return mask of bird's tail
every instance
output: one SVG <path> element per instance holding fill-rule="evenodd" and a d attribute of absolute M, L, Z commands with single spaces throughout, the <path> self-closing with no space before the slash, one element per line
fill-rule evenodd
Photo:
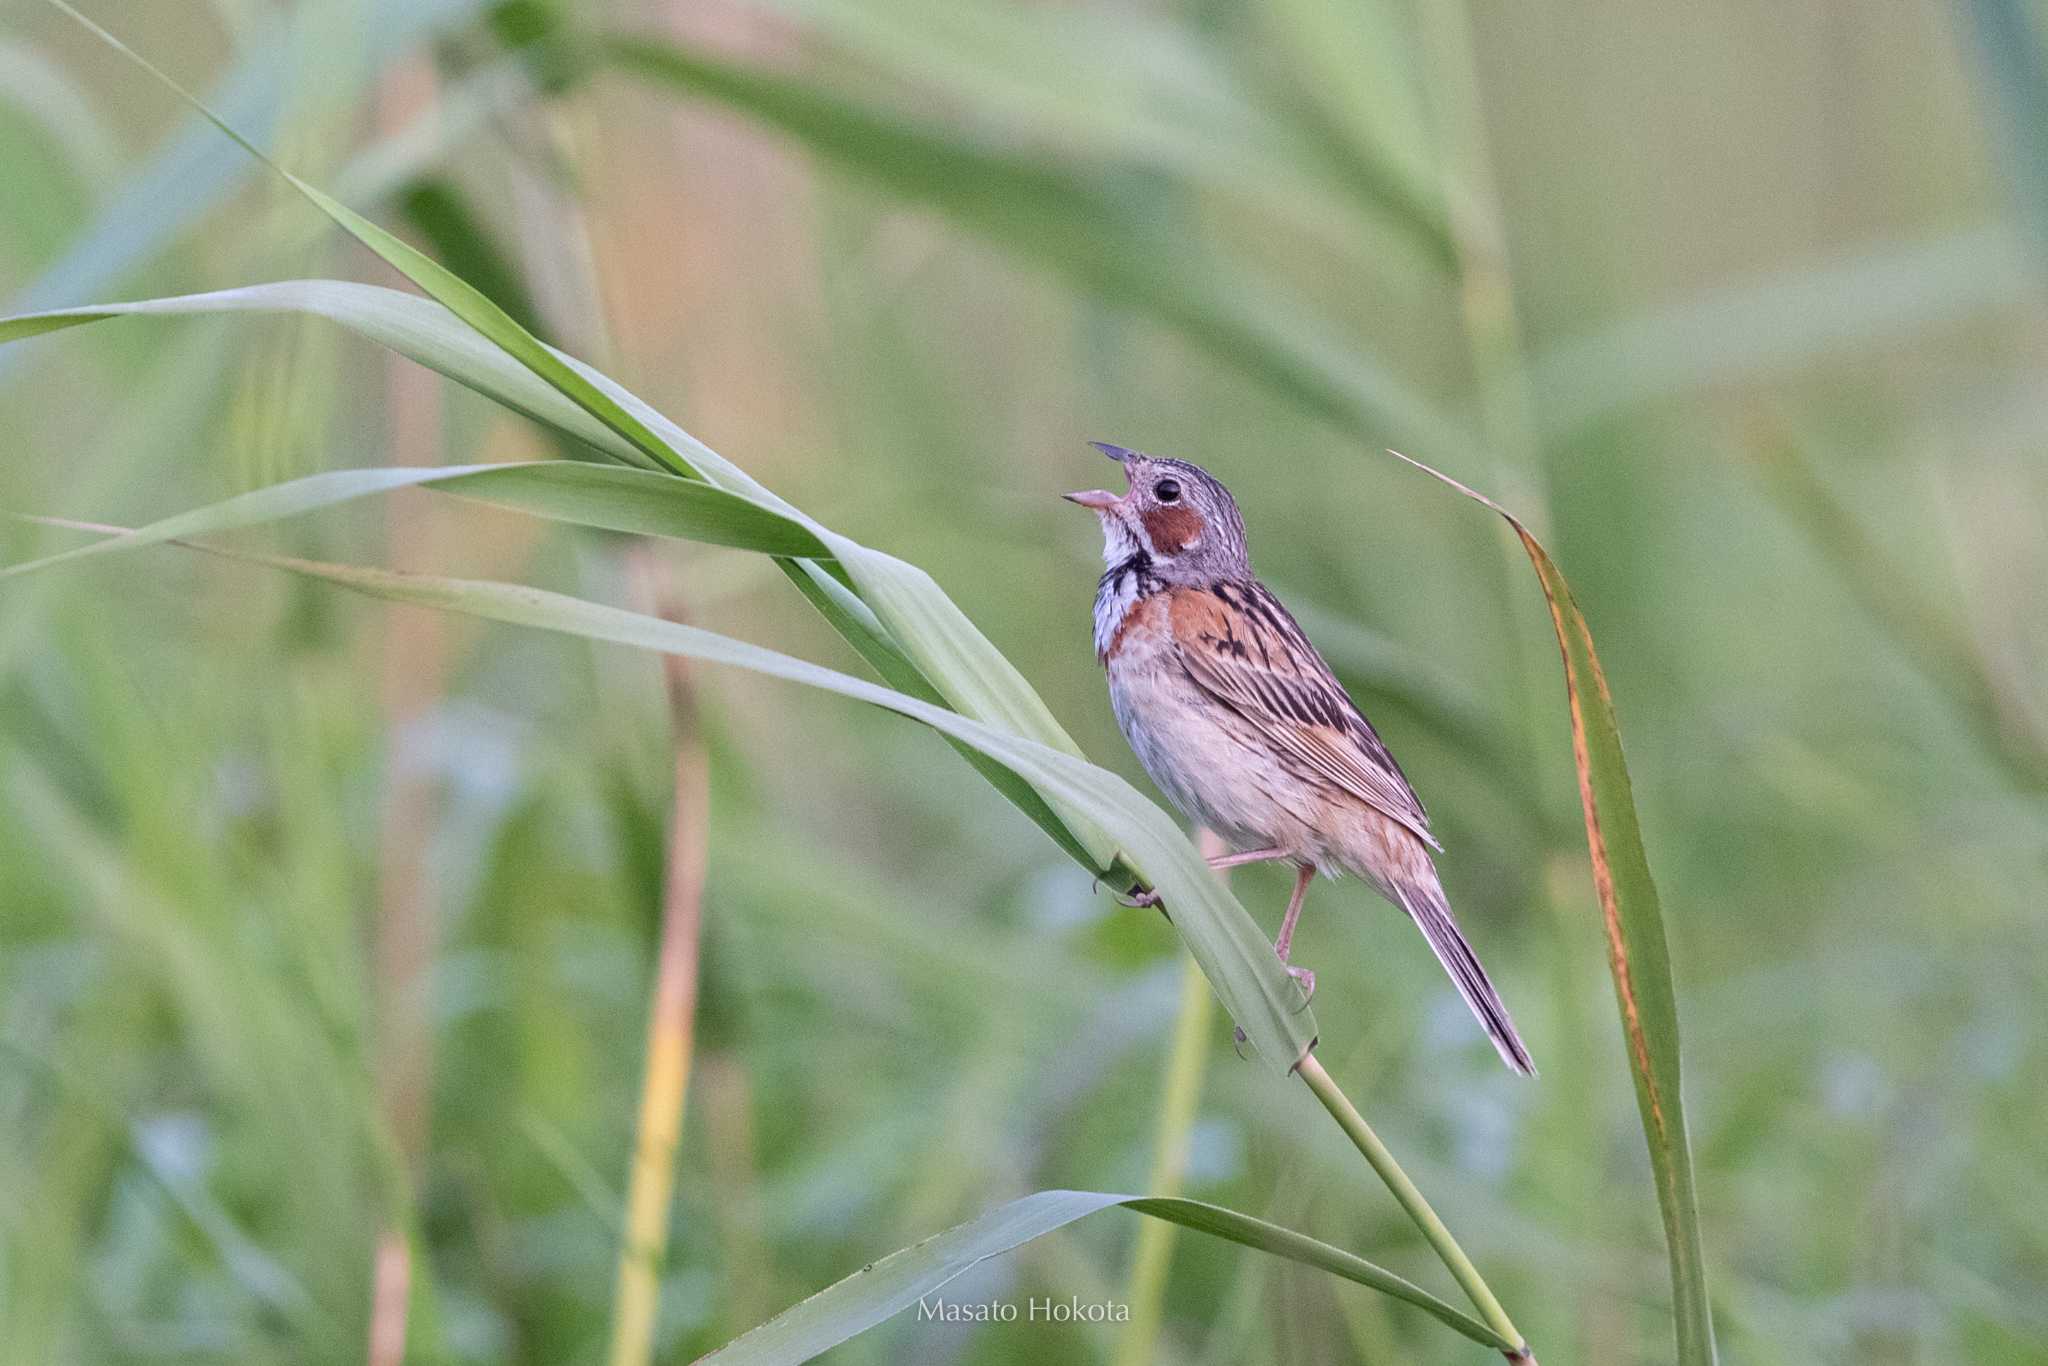
<path fill-rule="evenodd" d="M 1537 1070 L 1493 984 L 1455 922 L 1441 888 L 1431 881 L 1406 880 L 1394 886 L 1395 899 L 1412 917 L 1470 1009 L 1480 1021 L 1505 1063 L 1517 1073 L 1534 1076 Z"/>

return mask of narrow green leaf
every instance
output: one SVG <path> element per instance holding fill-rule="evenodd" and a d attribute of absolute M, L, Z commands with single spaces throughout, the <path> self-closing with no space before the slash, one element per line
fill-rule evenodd
<path fill-rule="evenodd" d="M 1051 1189 L 1028 1195 L 870 1264 L 701 1359 L 701 1366 L 797 1366 L 930 1296 L 975 1265 L 1108 1207 L 1120 1206 L 1218 1238 L 1316 1268 L 1415 1305 L 1468 1338 L 1499 1351 L 1512 1346 L 1481 1323 L 1390 1272 L 1331 1245 L 1235 1211 L 1193 1200 Z"/>
<path fill-rule="evenodd" d="M 852 577 L 863 599 L 923 677 L 952 705 L 969 716 L 1032 738 L 1078 758 L 1082 754 L 1026 679 L 921 568 L 820 528 L 821 538 Z M 1065 810 L 1061 815 L 1089 856 L 1082 861 L 1099 870 L 1114 862 L 1119 845 L 1111 835 L 1080 813 Z"/>
<path fill-rule="evenodd" d="M 260 489 L 164 519 L 121 535 L 0 570 L 2 579 L 76 560 L 264 523 L 407 487 L 426 487 L 560 521 L 618 531 L 689 539 L 781 556 L 824 556 L 824 548 L 809 530 L 773 512 L 710 485 L 634 469 L 553 461 L 510 464 L 331 471 Z"/>
<path fill-rule="evenodd" d="M 688 625 L 519 585 L 472 581 L 199 547 L 226 557 L 264 564 L 335 583 L 369 596 L 733 666 L 840 694 L 917 720 L 997 761 L 1040 792 L 1057 810 L 1072 810 L 1115 835 L 1129 867 L 1160 893 L 1174 925 L 1229 1013 L 1266 1064 L 1284 1072 L 1296 1067 L 1316 1041 L 1314 1015 L 1256 923 L 1203 861 L 1172 819 L 1118 776 L 1065 753 L 896 690 Z"/>
<path fill-rule="evenodd" d="M 295 280 L 189 295 L 55 310 L 0 319 L 0 344 L 86 323 L 122 316 L 204 315 L 239 312 L 307 314 L 322 317 L 400 354 L 621 462 L 648 466 L 648 458 L 530 370 L 516 362 L 432 300 L 386 288 L 340 281 Z M 743 491 L 787 513 L 794 511 L 743 477 L 715 481 L 730 491 Z"/>
<path fill-rule="evenodd" d="M 355 239 L 417 285 L 499 349 L 565 395 L 657 465 L 688 477 L 700 477 L 680 452 L 659 437 L 616 398 L 527 331 L 485 295 L 434 260 L 279 165 L 188 90 L 127 45 L 63 0 L 47 0 L 167 87 L 256 160 L 274 172 Z"/>
<path fill-rule="evenodd" d="M 196 114 L 125 178 L 120 188 L 59 257 L 5 303 L 16 311 L 41 309 L 107 289 L 167 247 L 185 229 L 237 190 L 250 165 L 215 136 L 206 119 Z M 292 73 L 305 71 L 316 59 L 303 50 L 320 37 L 321 28 L 280 12 L 256 25 L 239 46 L 239 59 L 214 88 L 209 102 L 257 138 L 268 138 L 280 119 Z M 361 31 L 366 45 L 359 63 L 329 63 L 325 69 L 330 78 L 367 83 L 391 60 L 430 33 L 457 25 L 484 6 L 484 0 L 371 0 L 362 7 Z M 326 93 L 339 102 L 347 92 L 330 87 Z"/>
<path fill-rule="evenodd" d="M 707 478 L 734 492 L 749 493 L 796 518 L 801 516 L 724 460 L 692 460 L 711 453 L 670 423 L 653 419 L 652 410 L 611 381 L 540 342 L 481 293 L 426 256 L 273 162 L 176 82 L 62 0 L 48 0 L 179 95 L 257 159 L 264 162 L 359 241 L 420 286 L 483 338 L 656 465 L 691 478 Z M 1080 751 L 1021 675 L 921 570 L 810 524 L 831 547 L 864 598 L 943 697 L 962 712 L 1077 756 Z M 1096 869 L 1115 862 L 1120 847 L 1099 824 L 1046 795 Z"/>
<path fill-rule="evenodd" d="M 691 455 L 710 453 L 693 439 L 667 440 L 674 424 L 650 421 L 652 410 L 614 383 L 541 342 L 479 291 L 419 251 L 275 163 L 178 83 L 63 0 L 47 0 L 168 87 L 296 189 L 348 233 L 428 293 L 476 333 L 631 446 L 635 457 L 689 478 L 707 478 L 730 489 L 766 497 L 766 491 L 726 462 L 694 462 Z M 920 570 L 817 527 L 865 596 L 948 702 L 966 714 L 1000 725 L 1077 755 L 1080 751 L 1018 672 Z M 1098 868 L 1113 863 L 1118 850 L 1107 834 L 1076 813 L 1060 813 Z"/>
<path fill-rule="evenodd" d="M 100 320 L 113 314 L 100 310 L 68 310 L 51 313 L 19 315 L 0 320 L 0 343 L 46 334 Z"/>
<path fill-rule="evenodd" d="M 541 329 L 539 311 L 516 266 L 495 238 L 493 231 L 474 211 L 462 186 L 446 175 L 424 175 L 409 182 L 398 196 L 398 207 L 415 229 L 426 239 L 454 273 L 473 284 L 525 329 L 538 335 Z"/>
<path fill-rule="evenodd" d="M 860 598 L 812 561 L 782 559 L 779 563 L 796 587 L 892 688 L 929 703 L 942 706 L 944 699 L 896 644 Z M 1110 864 L 1079 840 L 1059 813 L 1033 788 L 1003 764 L 951 735 L 943 737 L 969 764 L 1038 825 L 1067 854 L 1098 877 L 1114 876 Z"/>
<path fill-rule="evenodd" d="M 559 352 L 550 353 L 615 402 L 712 484 L 809 530 L 842 565 L 865 599 L 863 632 L 848 633 L 847 639 L 880 670 L 874 641 L 890 639 L 889 655 L 930 671 L 929 684 L 956 709 L 1078 755 L 1079 751 L 1022 676 L 922 570 L 825 529 L 599 372 Z M 529 368 L 513 360 L 434 301 L 376 286 L 303 279 L 200 294 L 48 312 L 0 320 L 0 344 L 112 316 L 302 311 L 327 318 L 618 460 L 646 462 L 644 452 Z M 1116 862 L 1116 841 L 1074 813 L 1059 812 L 1061 847 L 1085 849 L 1090 868 L 1100 873 Z M 1018 803 L 1043 826 L 1048 808 L 1042 799 Z M 1016 800 L 1017 784 L 1008 781 L 997 784 Z M 851 619 L 826 613 L 838 628 Z"/>
<path fill-rule="evenodd" d="M 1715 1354 L 1689 1138 L 1683 1107 L 1679 1034 L 1674 989 L 1659 899 L 1649 868 L 1612 701 L 1589 628 L 1560 569 L 1517 517 L 1484 495 L 1408 456 L 1389 452 L 1504 517 L 1519 538 L 1542 584 L 1562 656 L 1583 814 L 1622 1027 L 1667 1240 L 1679 1362 L 1684 1366 L 1712 1366 Z"/>

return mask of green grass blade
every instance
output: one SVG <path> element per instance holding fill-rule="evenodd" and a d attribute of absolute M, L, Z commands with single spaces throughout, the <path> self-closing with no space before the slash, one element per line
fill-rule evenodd
<path fill-rule="evenodd" d="M 611 380 L 560 352 L 549 354 L 608 397 L 670 450 L 679 451 L 708 482 L 809 530 L 844 567 L 865 600 L 859 631 L 844 630 L 851 618 L 827 612 L 828 619 L 894 683 L 874 652 L 877 639 L 890 639 L 887 654 L 911 663 L 955 709 L 1077 755 L 1079 750 L 1023 677 L 922 570 L 821 527 Z M 643 450 L 530 368 L 515 361 L 432 300 L 378 287 L 334 281 L 304 280 L 0 319 L 0 343 L 40 335 L 60 328 L 117 316 L 287 311 L 319 315 L 409 357 L 564 434 L 622 461 L 648 463 Z M 1061 847 L 1086 851 L 1085 863 L 1100 873 L 1116 862 L 1117 842 L 1077 813 L 1059 812 Z M 1043 798 L 1019 803 L 1041 826 L 1047 823 Z M 1015 800 L 1020 796 L 1014 780 L 997 784 Z"/>
<path fill-rule="evenodd" d="M 473 207 L 462 186 L 446 175 L 424 175 L 409 182 L 398 196 L 398 207 L 405 217 L 459 277 L 471 282 L 525 329 L 537 335 L 542 331 L 539 310 L 513 261 L 497 240 L 495 232 Z"/>
<path fill-rule="evenodd" d="M 1129 867 L 1159 891 L 1179 933 L 1235 1022 L 1244 1030 L 1262 1062 L 1282 1073 L 1296 1067 L 1316 1041 L 1314 1015 L 1256 923 L 1207 866 L 1170 817 L 1121 778 L 1081 759 L 889 688 L 692 626 L 524 586 L 454 579 L 208 548 L 218 555 L 269 565 L 337 584 L 369 596 L 732 666 L 829 691 L 909 717 L 982 752 L 1034 787 L 1058 810 L 1074 810 L 1099 827 L 1113 831 Z"/>
<path fill-rule="evenodd" d="M 1398 1276 L 1366 1260 L 1308 1236 L 1223 1207 L 1184 1198 L 1164 1199 L 1142 1197 L 1124 1202 L 1127 1208 L 1189 1228 L 1318 1268 L 1417 1306 L 1471 1339 L 1502 1351 L 1514 1345 L 1484 1324 Z"/>
<path fill-rule="evenodd" d="M 1316 1268 L 1415 1305 L 1468 1338 L 1497 1350 L 1511 1346 L 1481 1323 L 1390 1272 L 1333 1246 L 1232 1210 L 1192 1200 L 1051 1189 L 1034 1193 L 874 1262 L 701 1359 L 705 1366 L 797 1366 L 930 1296 L 977 1264 L 1106 1208 L 1120 1206 L 1218 1238 Z"/>
<path fill-rule="evenodd" d="M 121 187 L 64 253 L 6 303 L 15 311 L 42 309 L 104 290 L 169 246 L 180 232 L 237 191 L 249 165 L 215 137 L 206 120 L 196 114 L 140 167 L 126 176 Z M 318 28 L 278 15 L 251 34 L 240 59 L 215 88 L 211 102 L 258 138 L 268 138 L 277 126 L 291 75 L 310 59 L 294 49 L 308 41 L 307 31 Z M 368 77 L 427 34 L 459 24 L 484 6 L 483 0 L 374 0 L 361 22 L 369 52 L 361 70 Z"/>
<path fill-rule="evenodd" d="M 943 705 L 944 698 L 901 650 L 862 599 L 813 561 L 782 560 L 778 563 L 807 600 L 890 686 L 903 693 L 935 705 Z M 1047 834 L 1067 854 L 1098 877 L 1113 877 L 1112 860 L 1103 858 L 1076 836 L 1066 820 L 1031 786 L 998 761 L 953 736 L 945 736 L 949 745 Z"/>
<path fill-rule="evenodd" d="M 712 541 L 785 557 L 828 557 L 836 548 L 857 559 L 863 577 L 911 635 L 945 629 L 955 642 L 944 651 L 925 651 L 958 687 L 1006 685 L 1005 712 L 1058 738 L 1061 748 L 1079 754 L 1027 684 L 920 570 L 829 533 L 832 548 L 821 542 L 815 525 L 709 485 L 634 470 L 543 465 L 336 472 L 257 492 L 153 524 L 124 536 L 0 571 L 1 578 L 77 558 L 248 525 L 420 483 L 587 525 Z M 0 320 L 0 343 L 124 314 L 286 309 L 315 312 L 413 357 L 563 432 L 625 458 L 632 449 L 552 389 L 489 348 L 428 301 L 386 290 L 337 282 L 305 281 Z M 868 606 L 824 575 L 791 563 L 784 567 L 808 599 L 893 687 L 934 703 L 944 700 Z M 1115 842 L 1097 828 L 1085 842 L 1044 798 L 999 763 L 954 742 L 971 763 L 1077 861 L 1102 875 L 1115 863 Z"/>
<path fill-rule="evenodd" d="M 609 392 L 524 328 L 483 293 L 408 244 L 287 171 L 279 173 L 351 235 L 407 277 L 501 351 L 525 367 L 663 468 L 692 479 L 702 475 L 684 456 Z"/>
<path fill-rule="evenodd" d="M 1499 513 L 1517 534 L 1541 582 L 1562 656 L 1584 820 L 1623 1032 L 1667 1240 L 1679 1362 L 1684 1366 L 1709 1366 L 1716 1360 L 1689 1138 L 1683 1105 L 1680 1048 L 1675 995 L 1659 899 L 1648 864 L 1611 696 L 1586 622 L 1561 571 L 1544 548 L 1512 513 L 1483 495 L 1428 466 L 1395 452 L 1395 456 Z"/>
<path fill-rule="evenodd" d="M 52 313 L 17 315 L 0 321 L 0 343 L 30 338 L 101 320 L 113 315 L 111 311 L 99 310 L 66 310 Z"/>
<path fill-rule="evenodd" d="M 129 533 L 0 570 L 0 580 L 72 561 L 273 521 L 409 487 L 425 487 L 559 521 L 617 531 L 689 539 L 781 556 L 822 556 L 828 553 L 808 529 L 746 500 L 711 486 L 645 471 L 579 463 L 549 461 L 513 464 L 331 471 L 260 489 L 154 522 Z"/>
<path fill-rule="evenodd" d="M 630 445 L 638 457 L 677 474 L 766 493 L 723 461 L 709 471 L 689 455 L 704 451 L 699 442 L 670 442 L 661 425 L 647 420 L 652 411 L 617 386 L 538 340 L 481 292 L 422 253 L 275 163 L 166 74 L 61 0 L 47 0 L 175 92 L 253 156 L 271 168 L 350 235 L 420 287 L 476 333 Z M 863 593 L 945 698 L 960 711 L 1078 755 L 1078 748 L 1023 678 L 921 570 L 838 537 L 832 547 Z M 1077 812 L 1061 814 L 1096 866 L 1107 866 L 1117 856 L 1115 841 Z"/>
<path fill-rule="evenodd" d="M 47 0 L 175 93 L 247 153 L 282 178 L 337 225 L 444 306 L 499 349 L 567 397 L 657 465 L 688 477 L 701 477 L 680 452 L 669 445 L 614 396 L 525 329 L 488 297 L 428 256 L 274 162 L 236 128 L 148 60 L 62 0 Z"/>
<path fill-rule="evenodd" d="M 0 343 L 24 339 L 84 323 L 125 316 L 205 315 L 242 312 L 306 314 L 321 317 L 405 356 L 552 429 L 624 463 L 648 466 L 651 462 L 639 449 L 526 367 L 522 366 L 430 299 L 377 286 L 330 280 L 295 280 L 197 294 L 47 311 L 0 319 Z M 730 491 L 743 491 L 788 513 L 794 511 L 744 477 L 714 480 Z M 639 403 L 626 394 L 621 401 Z"/>
<path fill-rule="evenodd" d="M 959 711 L 1080 758 L 1081 752 L 1025 678 L 921 568 L 821 529 L 821 537 L 852 577 L 863 600 L 929 683 Z M 1109 866 L 1118 854 L 1115 838 L 1078 812 L 1062 812 L 1076 839 L 1089 853 L 1085 861 L 1098 870 Z"/>

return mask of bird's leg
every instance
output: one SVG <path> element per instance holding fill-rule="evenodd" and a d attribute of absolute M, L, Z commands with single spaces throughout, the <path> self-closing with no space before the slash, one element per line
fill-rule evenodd
<path fill-rule="evenodd" d="M 1205 860 L 1213 871 L 1221 871 L 1241 865 L 1286 857 L 1288 851 L 1277 847 L 1269 848 L 1212 857 Z M 1124 905 L 1135 908 L 1142 908 L 1156 904 L 1161 898 L 1156 890 L 1135 885 L 1127 893 L 1117 899 Z"/>
<path fill-rule="evenodd" d="M 1220 871 L 1242 865 L 1258 862 L 1275 860 L 1288 856 L 1289 851 L 1279 847 L 1267 848 L 1212 857 L 1206 860 L 1212 870 Z"/>
<path fill-rule="evenodd" d="M 1284 965 L 1289 963 L 1292 940 L 1309 885 L 1316 873 L 1315 866 L 1303 864 L 1298 869 L 1295 885 L 1273 948 Z M 1306 995 L 1313 996 L 1315 977 L 1311 970 L 1289 964 L 1288 969 L 1289 975 L 1302 985 Z"/>
<path fill-rule="evenodd" d="M 1304 1003 L 1314 995 L 1316 978 L 1313 970 L 1288 963 L 1292 939 L 1305 898 L 1306 891 L 1316 872 L 1313 865 L 1303 865 L 1298 868 L 1295 885 L 1285 912 L 1280 930 L 1274 944 L 1274 949 L 1290 977 L 1300 985 L 1304 992 Z M 1240 1026 L 1234 1032 L 1235 1041 L 1240 1047 L 1247 1042 L 1247 1036 Z"/>

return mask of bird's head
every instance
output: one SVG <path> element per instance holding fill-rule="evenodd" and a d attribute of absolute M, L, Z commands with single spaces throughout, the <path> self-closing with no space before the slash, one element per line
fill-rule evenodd
<path fill-rule="evenodd" d="M 1062 496 L 1095 512 L 1104 529 L 1104 561 L 1114 567 L 1140 551 L 1148 557 L 1154 574 L 1168 582 L 1198 584 L 1249 577 L 1250 569 L 1242 518 L 1229 491 L 1205 471 L 1186 461 L 1154 457 L 1109 443 L 1092 442 L 1099 451 L 1121 464 L 1129 487 L 1122 495 L 1099 489 L 1068 493 Z"/>

